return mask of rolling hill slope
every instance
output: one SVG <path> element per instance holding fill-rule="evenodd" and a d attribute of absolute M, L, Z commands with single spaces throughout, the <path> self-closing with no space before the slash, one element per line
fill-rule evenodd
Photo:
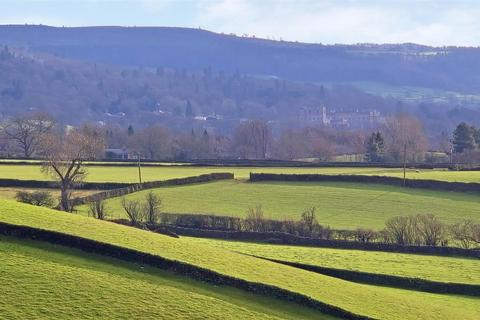
<path fill-rule="evenodd" d="M 270 262 L 199 243 L 193 243 L 182 238 L 178 239 L 80 216 L 24 205 L 9 201 L 0 201 L 0 222 L 16 225 L 21 225 L 68 234 L 159 256 L 172 261 L 177 261 L 212 271 L 220 275 L 225 275 L 253 283 L 258 283 L 305 295 L 315 300 L 358 314 L 380 319 L 450 319 L 454 318 L 475 319 L 480 316 L 480 306 L 478 299 L 458 296 L 431 294 L 381 287 L 357 284 Z"/>
<path fill-rule="evenodd" d="M 331 317 L 296 305 L 250 294 L 231 288 L 214 286 L 180 277 L 157 269 L 85 253 L 80 251 L 43 243 L 0 236 L 0 253 L 2 260 L 0 267 L 0 284 L 2 288 L 2 299 L 0 299 L 0 318 L 17 319 L 33 318 L 38 319 L 60 318 L 65 319 L 117 319 L 121 318 L 152 319 L 260 319 L 330 319 Z"/>

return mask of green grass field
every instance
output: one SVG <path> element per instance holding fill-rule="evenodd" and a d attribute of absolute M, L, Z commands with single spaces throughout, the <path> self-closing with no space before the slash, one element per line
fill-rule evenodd
<path fill-rule="evenodd" d="M 299 246 L 275 245 L 245 242 L 195 238 L 191 238 L 193 242 L 206 244 L 229 250 L 267 258 L 292 262 L 331 268 L 397 276 L 422 279 L 447 283 L 480 284 L 480 260 L 472 258 L 448 257 L 382 252 L 324 248 L 303 247 Z"/>
<path fill-rule="evenodd" d="M 266 261 L 195 241 L 187 238 L 177 239 L 145 231 L 85 217 L 22 204 L 12 201 L 0 200 L 0 221 L 19 225 L 23 225 L 66 233 L 141 251 L 192 264 L 224 274 L 250 281 L 271 285 L 307 295 L 314 299 L 360 314 L 381 319 L 478 319 L 480 315 L 480 299 L 460 296 L 432 294 L 413 291 L 358 284 Z"/>
<path fill-rule="evenodd" d="M 248 207 L 261 204 L 268 218 L 277 219 L 299 219 L 301 211 L 312 206 L 317 208 L 316 212 L 319 223 L 336 228 L 351 229 L 362 227 L 381 229 L 388 218 L 399 215 L 423 213 L 432 213 L 439 216 L 445 222 L 452 223 L 462 218 L 471 218 L 480 221 L 480 198 L 477 194 L 461 193 L 420 189 L 408 189 L 392 186 L 335 182 L 311 183 L 283 182 L 261 182 L 253 183 L 234 180 L 200 184 L 157 188 L 152 190 L 162 198 L 165 212 L 190 213 L 208 213 L 244 217 Z M 106 199 L 107 212 L 114 217 L 126 217 L 121 206 L 121 198 Z M 128 199 L 143 199 L 150 189 L 125 196 Z M 87 206 L 82 206 L 77 209 L 83 214 L 87 214 Z"/>
<path fill-rule="evenodd" d="M 250 172 L 263 173 L 294 173 L 299 174 L 303 173 L 322 174 L 350 174 L 383 175 L 403 177 L 402 169 L 372 168 L 293 168 L 289 167 L 285 168 L 259 167 L 207 167 L 185 166 L 164 166 L 162 167 L 142 167 L 142 173 L 143 181 L 153 181 L 192 176 L 202 174 L 216 172 L 234 172 L 236 179 L 244 179 L 248 178 Z M 138 182 L 138 169 L 135 167 L 119 167 L 89 166 L 87 169 L 88 175 L 86 180 L 93 182 L 118 182 L 133 183 Z M 427 179 L 451 181 L 472 182 L 480 182 L 480 171 L 421 170 L 418 172 L 409 168 L 407 178 L 412 179 Z M 42 173 L 39 166 L 31 165 L 0 165 L 0 178 L 28 180 L 51 180 L 51 178 Z"/>
<path fill-rule="evenodd" d="M 0 237 L 0 255 L 2 259 L 0 266 L 0 284 L 2 288 L 2 297 L 0 301 L 0 314 L 2 319 L 45 319 L 49 318 L 66 319 L 117 319 L 121 318 L 146 319 L 260 319 L 330 319 L 330 317 L 300 306 L 246 293 L 236 289 L 214 286 L 191 280 L 152 268 L 137 265 L 48 244 L 5 237 Z"/>

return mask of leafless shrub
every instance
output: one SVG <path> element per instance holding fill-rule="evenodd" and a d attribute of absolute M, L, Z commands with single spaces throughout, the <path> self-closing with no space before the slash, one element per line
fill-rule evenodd
<path fill-rule="evenodd" d="M 52 196 L 49 192 L 45 191 L 38 191 L 30 192 L 22 191 L 18 191 L 16 194 L 16 199 L 20 202 L 26 203 L 38 206 L 51 207 L 53 207 L 55 202 Z"/>
<path fill-rule="evenodd" d="M 431 246 L 437 246 L 444 238 L 444 232 L 445 228 L 443 223 L 436 216 L 432 214 L 420 214 L 415 217 L 416 219 L 417 228 L 418 232 L 423 244 Z"/>
<path fill-rule="evenodd" d="M 261 232 L 265 231 L 265 223 L 264 213 L 261 205 L 257 205 L 256 207 L 251 207 L 247 209 L 247 212 L 246 217 L 244 221 L 245 229 L 247 231 Z"/>
<path fill-rule="evenodd" d="M 121 204 L 127 215 L 130 221 L 131 225 L 137 225 L 141 222 L 142 222 L 144 215 L 144 213 L 138 200 L 127 200 L 124 198 L 122 198 Z"/>
<path fill-rule="evenodd" d="M 363 242 L 370 242 L 376 239 L 378 235 L 374 230 L 370 229 L 359 228 L 355 230 L 355 235 L 356 241 Z"/>
<path fill-rule="evenodd" d="M 477 224 L 473 221 L 469 219 L 466 219 L 462 221 L 455 224 L 450 227 L 450 233 L 453 240 L 458 241 L 463 248 L 468 249 L 474 247 L 480 243 L 480 224 Z"/>
<path fill-rule="evenodd" d="M 149 224 L 155 224 L 159 222 L 161 213 L 162 201 L 159 196 L 154 193 L 155 192 L 150 191 L 146 196 L 145 200 L 144 209 L 144 214 L 146 218 L 146 222 Z"/>
<path fill-rule="evenodd" d="M 89 215 L 97 219 L 104 220 L 106 219 L 107 215 L 106 210 L 106 206 L 104 202 L 105 201 L 99 200 L 98 201 L 92 202 L 89 205 Z"/>
<path fill-rule="evenodd" d="M 313 236 L 313 234 L 318 224 L 315 213 L 315 207 L 312 207 L 308 209 L 301 213 L 301 218 L 299 223 L 300 227 L 300 232 L 302 236 L 306 236 L 309 237 Z"/>

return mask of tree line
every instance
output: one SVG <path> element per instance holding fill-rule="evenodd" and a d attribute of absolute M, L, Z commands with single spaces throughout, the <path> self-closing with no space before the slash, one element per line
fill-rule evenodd
<path fill-rule="evenodd" d="M 131 125 L 124 127 L 113 125 L 87 124 L 75 128 L 60 125 L 52 116 L 40 113 L 20 115 L 3 120 L 0 124 L 0 151 L 4 156 L 29 158 L 33 157 L 44 158 L 47 151 L 42 149 L 42 139 L 54 133 L 66 136 L 70 129 L 75 133 L 80 128 L 89 128 L 95 132 L 104 149 L 122 149 L 132 158 L 140 157 L 144 159 L 155 160 L 233 159 L 279 159 L 283 160 L 314 159 L 318 161 L 334 161 L 337 156 L 348 154 L 357 155 L 357 161 L 402 163 L 407 162 L 449 162 L 453 159 L 463 162 L 474 162 L 480 159 L 480 130 L 464 122 L 460 123 L 452 134 L 445 134 L 439 143 L 431 145 L 425 134 L 421 121 L 410 114 L 396 114 L 387 118 L 385 122 L 379 129 L 372 132 L 360 131 L 338 131 L 322 126 L 317 126 L 274 128 L 270 122 L 256 119 L 237 122 L 230 135 L 219 134 L 209 128 L 186 128 L 181 131 L 176 131 L 160 125 L 148 126 L 136 129 Z M 100 150 L 96 155 L 100 158 L 116 157 Z"/>
<path fill-rule="evenodd" d="M 473 162 L 479 160 L 480 130 L 464 122 L 460 123 L 451 135 L 444 135 L 443 140 L 435 146 L 430 145 L 420 121 L 411 115 L 399 114 L 389 117 L 379 129 L 370 133 L 363 131 L 337 131 L 321 126 L 309 126 L 301 128 L 288 127 L 274 130 L 268 121 L 258 120 L 247 120 L 239 122 L 233 129 L 231 135 L 218 134 L 210 128 L 175 131 L 159 125 L 149 126 L 137 129 L 130 125 L 126 128 L 115 125 L 86 124 L 75 128 L 62 126 L 52 117 L 46 114 L 36 113 L 12 117 L 0 122 L 0 151 L 5 156 L 30 158 L 35 157 L 43 158 L 48 152 L 42 148 L 42 140 L 53 133 L 67 136 L 68 131 L 77 132 L 79 128 L 89 128 L 94 131 L 104 148 L 124 149 L 130 157 L 154 160 L 234 159 L 276 159 L 291 160 L 312 158 L 321 161 L 334 161 L 335 157 L 347 154 L 359 155 L 356 160 L 372 162 L 450 162 L 454 155 L 456 160 L 464 162 Z M 97 157 L 102 158 L 113 156 L 98 149 Z"/>

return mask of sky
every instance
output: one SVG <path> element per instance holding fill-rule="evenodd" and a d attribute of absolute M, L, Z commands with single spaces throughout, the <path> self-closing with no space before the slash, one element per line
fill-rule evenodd
<path fill-rule="evenodd" d="M 96 25 L 143 26 L 170 26 L 200 28 L 217 32 L 232 33 L 272 39 L 330 44 L 339 43 L 403 43 L 410 42 L 438 46 L 448 45 L 471 46 L 480 46 L 480 0 L 303 0 L 98 0 L 0 0 L 0 24 L 39 24 L 57 26 L 89 26 Z"/>

